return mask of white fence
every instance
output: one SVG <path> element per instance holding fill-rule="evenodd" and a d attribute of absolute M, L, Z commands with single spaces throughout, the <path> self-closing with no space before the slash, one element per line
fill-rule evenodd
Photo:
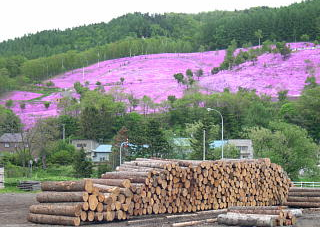
<path fill-rule="evenodd" d="M 295 187 L 320 187 L 320 182 L 291 182 L 293 183 Z"/>
<path fill-rule="evenodd" d="M 3 189 L 4 187 L 4 168 L 2 167 L 0 167 L 0 189 Z"/>

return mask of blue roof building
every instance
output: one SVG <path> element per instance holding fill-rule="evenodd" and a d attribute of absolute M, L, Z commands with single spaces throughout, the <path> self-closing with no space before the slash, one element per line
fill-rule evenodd
<path fill-rule="evenodd" d="M 95 150 L 94 148 L 91 152 L 91 157 L 93 162 L 100 162 L 109 161 L 110 155 L 112 152 L 112 145 L 105 144 L 101 144 L 103 145 L 99 145 Z"/>

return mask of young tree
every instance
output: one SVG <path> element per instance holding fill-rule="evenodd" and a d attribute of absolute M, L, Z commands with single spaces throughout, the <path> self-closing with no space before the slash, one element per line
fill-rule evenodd
<path fill-rule="evenodd" d="M 90 177 L 91 177 L 92 172 L 92 168 L 93 166 L 91 161 L 89 160 L 87 160 L 85 152 L 83 148 L 81 150 L 77 151 L 76 151 L 74 159 L 73 165 L 75 172 L 75 177 L 81 178 Z"/>
<path fill-rule="evenodd" d="M 260 47 L 260 41 L 263 37 L 261 28 L 260 30 L 259 28 L 258 30 L 254 32 L 255 37 L 258 38 L 259 44 Z"/>
<path fill-rule="evenodd" d="M 184 80 L 184 75 L 181 73 L 176 73 L 178 74 L 174 74 L 174 78 L 177 80 L 178 84 L 183 84 Z"/>
<path fill-rule="evenodd" d="M 202 69 L 198 69 L 196 72 L 196 77 L 197 75 L 199 81 L 200 77 L 202 77 L 203 75 L 203 70 Z"/>
<path fill-rule="evenodd" d="M 265 128 L 260 128 L 254 127 L 249 130 L 248 137 L 253 140 L 254 153 L 255 157 L 263 157 L 270 158 L 272 162 L 279 164 L 284 168 L 292 179 L 298 179 L 300 169 L 301 170 L 312 170 L 316 168 L 318 163 L 319 146 L 312 141 L 308 136 L 307 131 L 298 126 L 282 122 L 270 122 L 269 129 Z"/>
<path fill-rule="evenodd" d="M 163 131 L 159 122 L 159 121 L 154 120 L 150 120 L 148 123 L 146 132 L 147 138 L 147 143 L 149 147 L 147 148 L 149 156 L 152 157 L 160 157 L 165 158 L 169 153 L 170 149 L 168 141 L 167 141 Z"/>
<path fill-rule="evenodd" d="M 35 126 L 31 129 L 33 134 L 34 134 L 33 139 L 34 143 L 34 147 L 40 157 L 41 157 L 43 170 L 44 168 L 45 170 L 47 166 L 46 161 L 48 154 L 48 146 L 54 141 L 58 139 L 59 139 L 59 132 L 57 119 L 53 118 L 49 118 L 42 120 L 43 119 L 38 120 Z"/>

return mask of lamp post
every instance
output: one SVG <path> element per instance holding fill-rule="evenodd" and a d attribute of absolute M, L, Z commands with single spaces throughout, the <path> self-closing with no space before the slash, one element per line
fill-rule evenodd
<path fill-rule="evenodd" d="M 123 146 L 128 144 L 128 141 L 124 142 L 122 142 L 120 146 L 120 166 L 122 163 L 122 148 Z"/>
<path fill-rule="evenodd" d="M 224 130 L 223 117 L 220 111 L 217 110 L 212 108 L 207 108 L 207 111 L 214 111 L 218 113 L 220 115 L 221 119 L 221 132 L 222 148 L 221 159 L 225 158 L 224 157 L 224 141 L 223 132 Z"/>

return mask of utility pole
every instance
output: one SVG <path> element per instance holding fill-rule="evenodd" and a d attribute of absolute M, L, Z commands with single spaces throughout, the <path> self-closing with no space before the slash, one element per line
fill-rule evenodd
<path fill-rule="evenodd" d="M 203 130 L 203 161 L 205 161 L 205 151 L 206 153 L 205 140 L 206 140 L 205 137 L 205 130 Z"/>
<path fill-rule="evenodd" d="M 65 143 L 65 124 L 62 124 L 63 128 L 63 140 Z"/>

